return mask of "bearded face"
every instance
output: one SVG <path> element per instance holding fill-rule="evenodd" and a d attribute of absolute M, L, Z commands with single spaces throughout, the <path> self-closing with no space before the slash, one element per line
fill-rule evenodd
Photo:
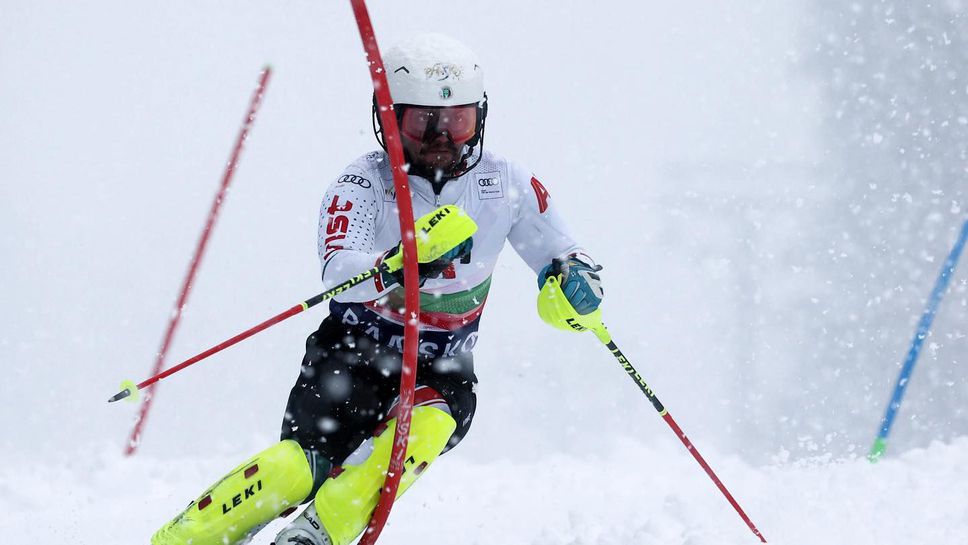
<path fill-rule="evenodd" d="M 410 172 L 418 175 L 427 176 L 433 181 L 439 181 L 443 178 L 451 176 L 464 160 L 464 145 L 475 136 L 477 129 L 477 104 L 459 106 L 431 107 L 404 105 L 400 120 L 400 129 L 404 150 L 411 165 Z"/>

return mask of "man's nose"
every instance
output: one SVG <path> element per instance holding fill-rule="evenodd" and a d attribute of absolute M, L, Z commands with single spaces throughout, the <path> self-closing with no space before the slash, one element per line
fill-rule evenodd
<path fill-rule="evenodd" d="M 449 143 L 452 139 L 448 130 L 445 130 L 435 133 L 433 137 L 430 142 L 435 144 L 440 143 Z"/>

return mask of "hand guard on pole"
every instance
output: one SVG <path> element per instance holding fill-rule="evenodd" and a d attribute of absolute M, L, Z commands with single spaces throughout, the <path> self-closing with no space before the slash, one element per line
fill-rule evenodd
<path fill-rule="evenodd" d="M 464 263 L 469 263 L 473 241 L 472 236 L 477 230 L 476 223 L 462 209 L 455 205 L 444 205 L 415 221 L 415 229 L 417 249 L 418 273 L 421 286 L 427 278 L 437 278 L 454 261 L 459 260 Z M 402 245 L 397 245 L 385 254 L 383 262 L 387 264 L 389 269 L 384 278 L 384 284 L 395 283 L 404 285 L 402 270 Z"/>
<path fill-rule="evenodd" d="M 593 330 L 603 343 L 607 343 L 607 333 L 602 322 L 601 311 L 598 304 L 601 300 L 601 289 L 599 283 L 598 290 L 598 297 L 593 306 L 589 304 L 584 305 L 586 309 L 591 308 L 588 312 L 582 313 L 577 310 L 570 300 L 564 288 L 571 287 L 573 294 L 581 294 L 583 299 L 587 295 L 579 284 L 581 280 L 572 279 L 572 286 L 567 285 L 568 280 L 567 265 L 561 260 L 555 259 L 552 264 L 544 268 L 538 278 L 540 290 L 537 303 L 537 308 L 540 318 L 546 323 L 560 330 L 578 332 Z M 593 270 L 586 264 L 582 263 L 589 270 Z M 597 281 L 599 275 L 594 275 Z"/>
<path fill-rule="evenodd" d="M 604 294 L 601 284 L 601 278 L 597 273 L 602 270 L 601 266 L 588 263 L 578 257 L 578 255 L 573 254 L 562 258 L 556 258 L 540 272 L 537 279 L 539 290 L 543 287 L 547 279 L 551 277 L 557 277 L 562 291 L 568 301 L 577 313 L 583 315 L 593 313 L 600 305 Z"/>

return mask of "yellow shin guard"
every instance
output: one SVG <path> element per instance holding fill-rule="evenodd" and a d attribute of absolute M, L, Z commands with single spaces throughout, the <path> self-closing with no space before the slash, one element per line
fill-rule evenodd
<path fill-rule="evenodd" d="M 323 527 L 329 535 L 333 545 L 347 545 L 364 530 L 377 504 L 388 467 L 393 442 L 396 419 L 392 419 L 383 433 L 373 438 L 373 451 L 366 460 L 357 465 L 345 465 L 342 473 L 325 481 L 315 496 L 315 509 Z M 456 423 L 450 415 L 439 409 L 427 406 L 413 408 L 411 428 L 404 468 L 397 494 L 398 498 L 440 454 L 456 428 Z"/>
<path fill-rule="evenodd" d="M 305 454 L 296 441 L 285 440 L 263 451 L 239 466 L 212 486 L 151 538 L 151 545 L 231 545 L 244 541 L 253 530 L 257 530 L 275 518 L 286 509 L 297 505 L 307 498 L 313 488 L 313 476 Z"/>

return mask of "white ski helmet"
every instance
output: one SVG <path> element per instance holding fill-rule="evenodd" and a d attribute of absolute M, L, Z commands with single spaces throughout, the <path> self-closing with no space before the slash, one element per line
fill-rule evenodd
<path fill-rule="evenodd" d="M 444 35 L 429 33 L 415 36 L 389 49 L 384 56 L 384 67 L 394 103 L 427 106 L 449 106 L 481 103 L 485 98 L 482 70 L 474 53 L 459 41 Z"/>

